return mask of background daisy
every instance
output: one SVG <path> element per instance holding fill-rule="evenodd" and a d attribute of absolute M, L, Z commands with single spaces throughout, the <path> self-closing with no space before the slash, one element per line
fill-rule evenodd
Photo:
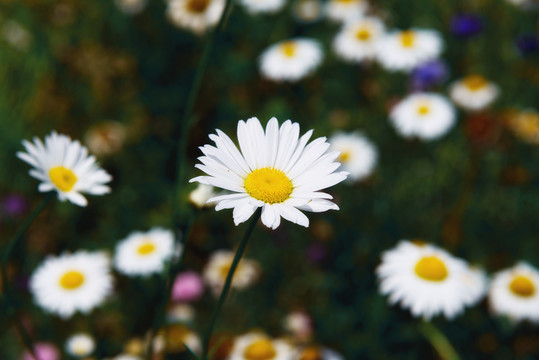
<path fill-rule="evenodd" d="M 366 10 L 368 5 L 366 1 L 362 0 L 329 0 L 326 5 L 325 11 L 328 18 L 329 19 L 336 22 L 345 22 L 357 19 L 363 16 Z"/>
<path fill-rule="evenodd" d="M 245 360 L 260 359 L 283 360 L 293 360 L 297 350 L 286 341 L 279 339 L 272 339 L 266 335 L 261 333 L 249 333 L 238 337 L 234 341 L 232 349 L 227 359 L 228 360 Z"/>
<path fill-rule="evenodd" d="M 451 99 L 455 102 L 456 105 L 468 110 L 481 110 L 489 106 L 499 95 L 499 88 L 480 75 L 470 75 L 460 80 L 459 80 L 452 84 L 449 91 Z"/>
<path fill-rule="evenodd" d="M 341 163 L 345 171 L 349 172 L 349 176 L 346 180 L 353 181 L 357 181 L 366 177 L 371 174 L 376 164 L 378 155 L 375 147 L 372 142 L 359 132 L 348 133 L 338 132 L 329 139 L 331 145 L 331 149 L 340 152 L 338 159 Z"/>
<path fill-rule="evenodd" d="M 219 295 L 227 277 L 231 267 L 235 253 L 233 251 L 219 250 L 212 254 L 205 267 L 203 273 L 203 277 L 214 293 L 214 294 Z M 231 285 L 232 288 L 240 289 L 244 289 L 252 284 L 258 279 L 260 272 L 260 268 L 257 262 L 249 259 L 243 258 L 239 262 L 233 277 Z"/>
<path fill-rule="evenodd" d="M 280 10 L 285 5 L 286 1 L 284 0 L 240 0 L 241 4 L 245 7 L 248 12 L 252 14 L 265 13 L 274 13 Z"/>
<path fill-rule="evenodd" d="M 197 34 L 202 34 L 210 27 L 216 25 L 219 21 L 225 6 L 225 0 L 169 0 L 167 8 L 167 14 L 172 23 L 178 27 L 190 30 Z"/>
<path fill-rule="evenodd" d="M 93 338 L 89 335 L 85 333 L 78 333 L 72 335 L 66 340 L 65 347 L 66 352 L 71 356 L 79 358 L 85 357 L 90 355 L 95 349 L 95 342 Z"/>
<path fill-rule="evenodd" d="M 376 55 L 378 41 L 382 38 L 384 31 L 384 25 L 378 18 L 372 17 L 366 17 L 346 23 L 334 39 L 333 44 L 333 48 L 336 54 L 345 60 L 352 62 L 359 62 L 366 60 L 374 59 Z"/>

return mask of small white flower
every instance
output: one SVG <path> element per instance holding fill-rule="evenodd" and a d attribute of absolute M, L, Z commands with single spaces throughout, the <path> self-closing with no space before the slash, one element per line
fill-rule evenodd
<path fill-rule="evenodd" d="M 260 70 L 263 76 L 269 79 L 277 81 L 298 81 L 313 71 L 318 67 L 322 60 L 323 56 L 321 45 L 315 40 L 304 38 L 297 38 L 295 39 L 285 40 L 271 46 L 262 53 L 260 57 Z"/>
<path fill-rule="evenodd" d="M 285 0 L 240 0 L 241 4 L 245 7 L 250 14 L 269 13 L 274 13 L 282 9 L 286 2 Z"/>
<path fill-rule="evenodd" d="M 451 99 L 459 106 L 464 109 L 474 111 L 481 110 L 489 106 L 499 95 L 499 87 L 479 75 L 470 75 L 452 84 L 449 91 Z"/>
<path fill-rule="evenodd" d="M 97 165 L 95 156 L 88 156 L 88 150 L 77 141 L 72 141 L 67 135 L 60 135 L 53 131 L 50 135 L 45 137 L 45 143 L 35 137 L 33 144 L 25 140 L 22 142 L 27 152 L 17 152 L 18 157 L 34 167 L 28 174 L 41 181 L 38 190 L 42 192 L 57 191 L 59 200 L 63 201 L 67 200 L 79 206 L 87 206 L 87 199 L 80 193 L 85 193 L 93 195 L 102 195 L 111 191 L 105 184 L 111 181 L 111 176 Z"/>
<path fill-rule="evenodd" d="M 192 322 L 195 318 L 196 313 L 194 307 L 188 304 L 184 303 L 176 303 L 169 307 L 167 311 L 167 318 L 169 322 L 174 323 L 187 323 Z"/>
<path fill-rule="evenodd" d="M 358 181 L 370 175 L 375 167 L 378 157 L 376 148 L 371 141 L 359 132 L 347 133 L 338 132 L 329 139 L 329 142 L 332 150 L 341 152 L 337 161 L 340 161 L 345 171 L 349 172 L 349 176 L 347 180 L 352 181 Z"/>
<path fill-rule="evenodd" d="M 385 69 L 393 71 L 410 71 L 414 68 L 423 63 L 438 58 L 443 49 L 443 42 L 439 33 L 433 30 L 413 29 L 405 31 L 394 31 L 389 33 L 382 37 L 377 44 L 377 56 L 378 60 Z"/>
<path fill-rule="evenodd" d="M 232 264 L 235 252 L 226 250 L 218 250 L 212 254 L 203 271 L 203 278 L 217 296 L 222 289 Z M 253 260 L 242 258 L 238 264 L 231 283 L 231 288 L 244 289 L 251 285 L 258 279 L 260 271 L 258 263 Z"/>
<path fill-rule="evenodd" d="M 391 111 L 390 116 L 390 120 L 398 133 L 404 137 L 409 138 L 416 137 L 423 140 L 432 140 L 440 137 L 446 134 L 454 124 L 456 120 L 455 110 L 452 104 L 443 96 L 432 93 L 414 93 L 401 100 Z"/>
<path fill-rule="evenodd" d="M 74 357 L 82 358 L 87 356 L 91 354 L 95 349 L 95 342 L 93 338 L 89 335 L 85 333 L 78 333 L 73 335 L 68 338 L 65 344 L 65 349 L 68 354 Z"/>
<path fill-rule="evenodd" d="M 341 30 L 336 36 L 333 42 L 333 47 L 336 54 L 345 60 L 351 62 L 359 62 L 376 58 L 377 44 L 384 34 L 384 24 L 378 18 L 370 17 L 365 17 L 345 24 Z"/>
<path fill-rule="evenodd" d="M 107 256 L 102 253 L 92 253 L 84 251 L 79 251 L 73 254 L 65 254 L 55 257 L 48 257 L 34 272 L 30 280 L 30 288 L 36 303 L 45 310 L 58 315 L 63 318 L 69 318 L 77 311 L 87 314 L 94 308 L 103 302 L 112 289 L 112 277 L 110 273 L 110 262 Z"/>
<path fill-rule="evenodd" d="M 357 19 L 363 16 L 367 8 L 367 2 L 364 0 L 329 0 L 326 5 L 326 16 L 331 20 L 337 22 L 346 22 Z"/>
<path fill-rule="evenodd" d="M 434 246 L 420 242 L 401 241 L 395 248 L 383 253 L 382 262 L 376 271 L 380 281 L 380 292 L 385 295 L 389 295 L 389 303 L 400 303 L 402 307 L 410 310 L 413 316 L 417 317 L 421 316 L 427 320 L 438 314 L 442 314 L 450 320 L 463 311 L 465 307 L 475 304 L 486 292 L 486 278 L 483 272 L 470 268 L 465 261 L 452 256 L 444 250 Z"/>
<path fill-rule="evenodd" d="M 119 243 L 116 248 L 114 263 L 117 270 L 127 276 L 148 275 L 162 272 L 167 261 L 174 256 L 174 236 L 172 231 L 160 228 L 154 228 L 147 232 L 133 232 L 126 238 Z"/>
<path fill-rule="evenodd" d="M 203 184 L 199 184 L 196 189 L 192 191 L 189 195 L 189 201 L 198 208 L 202 208 L 207 207 L 214 205 L 214 203 L 210 202 L 208 204 L 208 200 L 216 196 L 217 195 L 215 191 L 213 186 Z"/>
<path fill-rule="evenodd" d="M 129 15 L 133 15 L 139 13 L 146 7 L 147 3 L 148 0 L 114 0 L 114 2 L 118 9 L 125 14 Z"/>
<path fill-rule="evenodd" d="M 203 34 L 209 27 L 212 27 L 218 23 L 224 10 L 225 4 L 225 0 L 169 0 L 167 8 L 167 14 L 172 23 L 178 27 L 190 30 L 199 35 Z"/>
<path fill-rule="evenodd" d="M 299 22 L 306 23 L 310 23 L 314 22 L 318 20 L 322 17 L 323 8 L 322 4 L 320 0 L 296 0 L 292 6 L 292 14 L 295 19 Z"/>
<path fill-rule="evenodd" d="M 272 339 L 266 335 L 261 333 L 249 333 L 244 335 L 239 336 L 235 339 L 234 344 L 227 360 L 257 360 L 261 359 L 276 360 L 294 360 L 297 354 L 297 350 L 290 344 L 287 341 L 279 339 Z"/>
<path fill-rule="evenodd" d="M 493 276 L 489 291 L 489 300 L 490 306 L 493 312 L 500 315 L 505 315 L 514 321 L 519 321 L 528 320 L 534 323 L 539 323 L 539 271 L 526 262 L 521 262 L 513 267 L 496 273 Z"/>

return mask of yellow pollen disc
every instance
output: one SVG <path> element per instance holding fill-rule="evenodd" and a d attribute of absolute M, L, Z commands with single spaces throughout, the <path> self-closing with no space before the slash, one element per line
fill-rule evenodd
<path fill-rule="evenodd" d="M 295 55 L 297 46 L 295 42 L 293 41 L 286 41 L 281 44 L 280 47 L 281 50 L 285 56 L 290 58 L 294 56 Z"/>
<path fill-rule="evenodd" d="M 84 280 L 84 275 L 78 271 L 69 271 L 64 274 L 60 279 L 60 285 L 65 289 L 69 290 L 73 290 L 79 287 L 83 284 Z"/>
<path fill-rule="evenodd" d="M 77 177 L 71 170 L 66 168 L 62 166 L 58 166 L 50 169 L 49 172 L 49 176 L 52 183 L 60 190 L 64 192 L 67 192 L 71 190 L 77 181 Z"/>
<path fill-rule="evenodd" d="M 339 156 L 338 159 L 338 161 L 343 163 L 347 162 L 350 158 L 351 157 L 351 153 L 348 151 L 342 151 Z"/>
<path fill-rule="evenodd" d="M 320 353 L 318 349 L 314 347 L 311 347 L 304 349 L 301 354 L 300 360 L 322 360 Z"/>
<path fill-rule="evenodd" d="M 520 129 L 524 135 L 534 135 L 539 134 L 539 116 L 534 114 L 526 114 L 521 117 L 520 122 Z"/>
<path fill-rule="evenodd" d="M 400 40 L 403 47 L 412 47 L 414 44 L 416 35 L 415 34 L 413 31 L 404 31 L 400 33 Z"/>
<path fill-rule="evenodd" d="M 265 339 L 261 339 L 252 343 L 245 349 L 244 354 L 244 359 L 249 360 L 269 360 L 273 359 L 277 354 L 270 340 Z"/>
<path fill-rule="evenodd" d="M 415 273 L 420 277 L 426 280 L 433 281 L 442 281 L 447 277 L 448 273 L 447 269 L 443 261 L 435 256 L 426 256 L 418 261 L 415 267 Z"/>
<path fill-rule="evenodd" d="M 138 254 L 143 255 L 148 255 L 154 252 L 155 250 L 155 246 L 153 243 L 149 242 L 145 242 L 137 248 L 137 250 Z"/>
<path fill-rule="evenodd" d="M 533 282 L 529 278 L 525 276 L 520 275 L 514 277 L 509 286 L 511 291 L 516 295 L 522 297 L 529 297 L 535 294 L 535 287 Z"/>
<path fill-rule="evenodd" d="M 466 77 L 462 80 L 465 86 L 470 90 L 475 91 L 479 90 L 485 86 L 487 85 L 488 81 L 483 77 L 479 75 L 471 75 Z"/>
<path fill-rule="evenodd" d="M 226 279 L 230 270 L 232 264 L 230 263 L 224 265 L 219 268 L 219 272 L 222 278 L 225 279 Z M 239 265 L 238 263 L 238 267 L 239 269 Z"/>
<path fill-rule="evenodd" d="M 257 169 L 250 173 L 245 179 L 244 186 L 249 195 L 256 199 L 270 204 L 281 203 L 288 199 L 293 189 L 292 183 L 284 173 L 283 171 L 270 167 L 264 167 L 266 168 Z"/>
<path fill-rule="evenodd" d="M 210 0 L 189 0 L 187 4 L 187 8 L 192 12 L 197 13 L 202 13 L 205 11 L 208 6 L 210 2 Z"/>
<path fill-rule="evenodd" d="M 430 113 L 430 107 L 426 105 L 420 105 L 417 109 L 418 114 L 421 115 L 426 115 Z"/>
<path fill-rule="evenodd" d="M 366 28 L 360 28 L 356 33 L 356 37 L 358 40 L 365 41 L 369 40 L 371 38 L 371 34 L 369 30 Z"/>

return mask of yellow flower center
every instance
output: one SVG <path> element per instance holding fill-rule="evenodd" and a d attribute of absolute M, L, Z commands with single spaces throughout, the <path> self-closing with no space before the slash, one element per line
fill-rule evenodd
<path fill-rule="evenodd" d="M 533 136 L 539 134 L 539 116 L 536 115 L 532 113 L 530 114 L 524 114 L 520 119 L 520 130 L 521 128 L 523 134 L 526 135 Z"/>
<path fill-rule="evenodd" d="M 535 288 L 534 284 L 528 277 L 521 275 L 514 277 L 510 284 L 510 290 L 516 295 L 522 297 L 528 297 L 533 296 L 535 292 Z"/>
<path fill-rule="evenodd" d="M 245 179 L 244 186 L 249 195 L 256 199 L 270 204 L 281 203 L 288 199 L 293 189 L 292 183 L 284 173 L 283 171 L 270 167 L 264 167 L 266 168 L 257 169 L 250 173 Z"/>
<path fill-rule="evenodd" d="M 446 266 L 442 260 L 435 256 L 426 256 L 418 261 L 415 267 L 415 273 L 420 277 L 426 280 L 433 281 L 442 281 L 447 277 L 448 273 Z"/>
<path fill-rule="evenodd" d="M 224 281 L 228 275 L 229 272 L 231 267 L 232 263 L 227 263 L 229 264 L 222 265 L 219 269 L 219 273 L 221 276 Z"/>
<path fill-rule="evenodd" d="M 336 2 L 341 3 L 349 4 L 354 2 L 357 0 L 335 0 Z"/>
<path fill-rule="evenodd" d="M 417 110 L 418 114 L 423 116 L 429 114 L 430 112 L 431 111 L 429 106 L 424 104 L 419 106 L 418 106 Z"/>
<path fill-rule="evenodd" d="M 475 91 L 479 90 L 488 84 L 487 80 L 483 77 L 479 75 L 471 75 L 466 77 L 462 80 L 465 86 L 470 90 Z"/>
<path fill-rule="evenodd" d="M 140 245 L 137 249 L 138 254 L 143 255 L 148 255 L 154 252 L 156 248 L 154 244 L 152 242 L 148 241 L 146 241 L 146 242 Z"/>
<path fill-rule="evenodd" d="M 67 192 L 71 190 L 77 181 L 77 177 L 71 170 L 66 168 L 62 166 L 58 166 L 50 169 L 49 172 L 49 176 L 52 183 L 60 190 L 64 192 Z"/>
<path fill-rule="evenodd" d="M 81 272 L 77 271 L 69 271 L 64 274 L 60 279 L 60 285 L 65 289 L 69 290 L 73 290 L 79 287 L 83 284 L 84 280 L 84 276 Z"/>
<path fill-rule="evenodd" d="M 296 52 L 297 46 L 297 44 L 293 41 L 284 41 L 280 46 L 281 51 L 282 51 L 285 56 L 290 58 L 294 56 Z"/>
<path fill-rule="evenodd" d="M 309 347 L 305 349 L 304 349 L 301 354 L 300 360 L 322 360 L 320 353 L 318 349 L 314 347 Z"/>
<path fill-rule="evenodd" d="M 250 344 L 245 350 L 243 355 L 246 360 L 267 360 L 274 359 L 277 354 L 273 346 L 271 341 L 267 339 L 260 339 Z"/>
<path fill-rule="evenodd" d="M 351 156 L 351 152 L 346 150 L 342 150 L 338 158 L 338 161 L 343 163 L 347 162 L 350 158 Z"/>
<path fill-rule="evenodd" d="M 400 41 L 403 47 L 409 48 L 410 47 L 414 46 L 414 44 L 416 36 L 414 32 L 412 31 L 402 31 L 400 34 Z"/>
<path fill-rule="evenodd" d="M 196 13 L 202 13 L 205 11 L 208 6 L 210 2 L 210 0 L 189 0 L 187 4 L 187 7 L 189 11 Z"/>
<path fill-rule="evenodd" d="M 356 32 L 356 38 L 361 41 L 366 41 L 370 39 L 371 38 L 371 34 L 369 30 L 368 29 L 363 27 Z"/>

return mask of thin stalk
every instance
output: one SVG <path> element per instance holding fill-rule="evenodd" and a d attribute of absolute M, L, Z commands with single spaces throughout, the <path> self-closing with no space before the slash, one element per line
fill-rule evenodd
<path fill-rule="evenodd" d="M 24 327 L 19 317 L 15 316 L 14 322 L 17 330 L 21 338 L 22 342 L 29 353 L 36 360 L 40 360 L 34 350 L 33 342 L 31 337 Z"/>
<path fill-rule="evenodd" d="M 208 360 L 209 342 L 217 319 L 222 306 L 227 296 L 231 286 L 233 276 L 240 260 L 245 250 L 249 238 L 253 231 L 255 226 L 260 218 L 261 214 L 261 208 L 256 210 L 240 243 L 233 259 L 231 266 L 226 278 L 225 283 L 219 298 L 216 308 L 215 308 L 208 328 L 205 334 L 203 344 L 203 353 L 202 360 Z"/>
<path fill-rule="evenodd" d="M 420 331 L 431 344 L 435 349 L 443 360 L 460 360 L 459 356 L 445 335 L 432 323 L 427 321 L 423 321 L 420 326 Z"/>

